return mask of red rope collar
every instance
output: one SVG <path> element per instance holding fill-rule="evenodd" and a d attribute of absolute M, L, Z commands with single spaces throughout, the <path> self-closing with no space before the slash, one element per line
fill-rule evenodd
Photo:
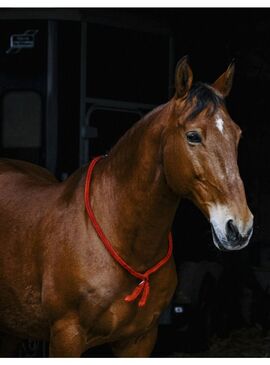
<path fill-rule="evenodd" d="M 133 301 L 141 295 L 139 303 L 138 302 L 139 307 L 144 306 L 147 300 L 150 291 L 149 276 L 154 273 L 162 267 L 170 258 L 172 254 L 173 243 L 171 231 L 169 234 L 168 239 L 169 244 L 167 253 L 165 257 L 160 261 L 152 267 L 143 273 L 138 272 L 126 263 L 116 251 L 113 247 L 111 243 L 105 235 L 96 219 L 92 209 L 90 205 L 89 199 L 90 195 L 90 186 L 92 174 L 94 168 L 96 164 L 103 156 L 100 156 L 93 159 L 90 164 L 87 173 L 85 185 L 85 193 L 84 191 L 85 203 L 86 209 L 93 226 L 97 234 L 103 243 L 105 247 L 114 259 L 126 270 L 132 275 L 137 278 L 141 280 L 140 282 L 130 295 L 125 296 L 125 301 L 129 302 Z"/>

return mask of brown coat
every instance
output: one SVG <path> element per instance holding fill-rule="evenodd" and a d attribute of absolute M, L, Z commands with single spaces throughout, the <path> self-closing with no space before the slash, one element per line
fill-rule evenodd
<path fill-rule="evenodd" d="M 149 356 L 155 343 L 159 315 L 170 302 L 176 286 L 176 272 L 173 257 L 157 272 L 150 277 L 150 293 L 146 306 L 139 308 L 136 302 L 126 303 L 124 299 L 139 283 L 113 259 L 97 236 L 86 212 L 84 204 L 84 191 L 86 167 L 80 169 L 64 182 L 60 183 L 46 170 L 25 162 L 6 160 L 0 160 L 0 331 L 4 334 L 1 354 L 6 355 L 13 338 L 25 338 L 50 340 L 50 356 L 77 356 L 90 347 L 109 342 L 117 356 Z M 177 68 L 176 85 L 176 96 L 168 103 L 156 109 L 139 122 L 121 138 L 108 157 L 98 162 L 93 173 L 90 196 L 91 206 L 102 229 L 122 258 L 137 271 L 144 272 L 165 256 L 168 248 L 168 235 L 181 197 L 190 197 L 211 221 L 211 204 L 223 204 L 236 217 L 234 224 L 242 240 L 236 240 L 232 231 L 221 239 L 217 228 L 216 240 L 228 250 L 247 244 L 252 218 L 247 206 L 242 182 L 239 176 L 236 160 L 236 151 L 240 130 L 231 120 L 223 104 L 218 105 L 218 111 L 226 125 L 226 138 L 216 129 L 214 115 L 208 117 L 208 105 L 189 123 L 187 116 L 197 102 L 187 98 L 192 82 L 192 74 L 186 59 L 182 59 Z M 212 96 L 225 94 L 230 85 L 231 69 L 215 85 L 216 91 L 211 88 Z M 193 143 L 188 138 L 199 139 Z"/>

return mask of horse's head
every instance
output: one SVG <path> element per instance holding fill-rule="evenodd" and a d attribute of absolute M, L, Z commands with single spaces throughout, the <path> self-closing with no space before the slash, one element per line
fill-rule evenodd
<path fill-rule="evenodd" d="M 181 196 L 191 199 L 209 220 L 211 224 L 214 243 L 219 249 L 228 250 L 237 250 L 245 247 L 248 243 L 252 234 L 253 226 L 253 217 L 247 205 L 243 183 L 240 177 L 237 162 L 237 152 L 241 131 L 239 127 L 231 118 L 226 108 L 224 99 L 231 90 L 234 68 L 233 64 L 211 85 L 200 83 L 192 84 L 193 77 L 191 69 L 187 61 L 187 57 L 183 57 L 178 64 L 176 70 L 176 93 L 171 102 L 173 104 L 168 125 L 164 131 L 163 150 L 164 168 L 167 181 L 172 190 Z"/>

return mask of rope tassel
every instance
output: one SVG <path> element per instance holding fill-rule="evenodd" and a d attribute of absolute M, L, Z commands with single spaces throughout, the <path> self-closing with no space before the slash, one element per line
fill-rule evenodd
<path fill-rule="evenodd" d="M 138 304 L 139 307 L 143 307 L 146 303 L 150 290 L 150 288 L 149 281 L 145 281 L 144 289 L 142 295 L 142 296 Z"/>
<path fill-rule="evenodd" d="M 138 284 L 131 294 L 126 296 L 125 299 L 126 302 L 131 302 L 135 300 L 139 297 L 140 294 L 142 294 L 141 298 L 138 304 L 139 307 L 143 307 L 146 303 L 150 290 L 149 280 L 148 279 L 144 279 Z"/>

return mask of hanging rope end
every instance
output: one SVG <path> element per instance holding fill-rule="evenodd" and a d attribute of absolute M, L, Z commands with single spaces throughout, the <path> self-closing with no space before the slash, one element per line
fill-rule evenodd
<path fill-rule="evenodd" d="M 143 281 L 141 281 L 135 288 L 132 293 L 126 296 L 125 299 L 126 302 L 131 302 L 133 301 L 140 295 L 144 288 L 145 282 Z"/>
<path fill-rule="evenodd" d="M 133 300 L 132 295 L 128 295 L 124 298 L 125 302 L 132 302 L 134 299 Z"/>
<path fill-rule="evenodd" d="M 135 300 L 139 297 L 140 294 L 142 294 L 142 296 L 138 304 L 139 307 L 143 307 L 146 303 L 149 293 L 150 288 L 148 279 L 146 280 L 141 281 L 131 294 L 126 296 L 124 299 L 127 302 L 131 302 Z"/>
<path fill-rule="evenodd" d="M 143 300 L 139 301 L 138 306 L 139 307 L 141 308 L 145 306 L 146 302 L 147 301 L 141 301 Z"/>

